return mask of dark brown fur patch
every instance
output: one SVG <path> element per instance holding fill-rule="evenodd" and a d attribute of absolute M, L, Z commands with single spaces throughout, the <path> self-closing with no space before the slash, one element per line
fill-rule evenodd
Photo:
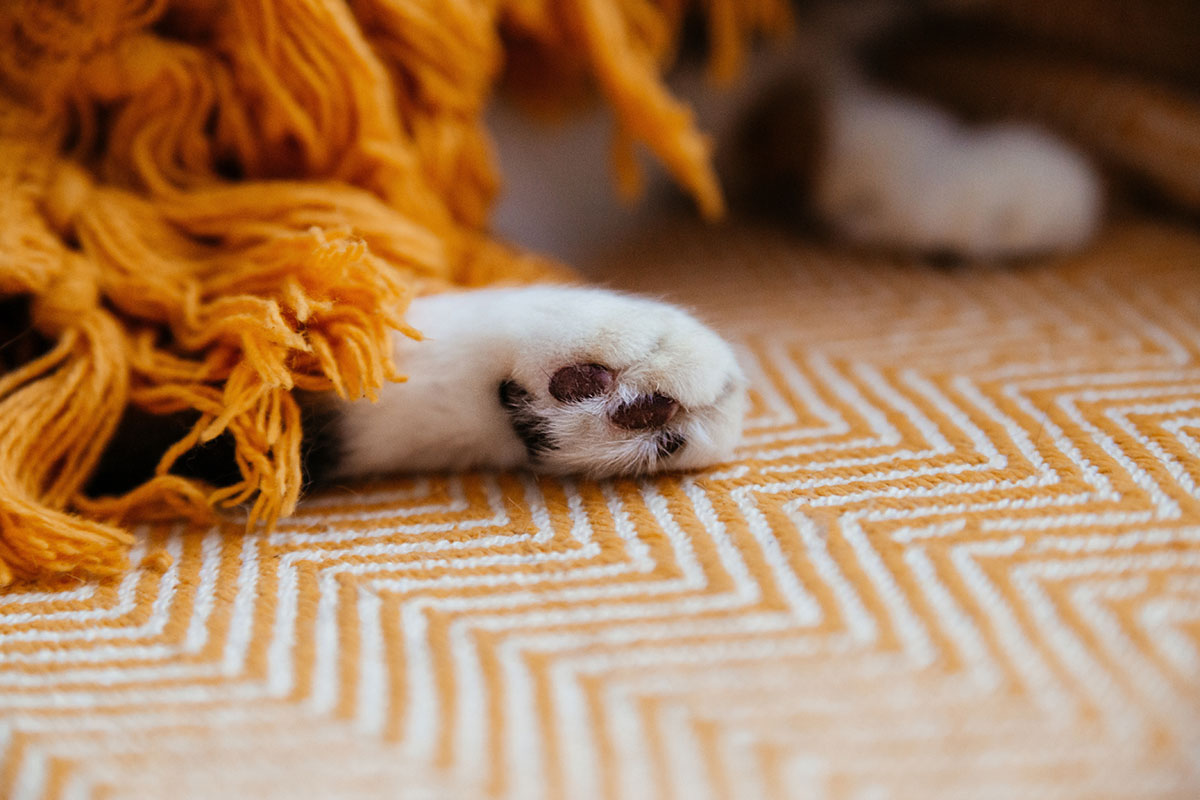
<path fill-rule="evenodd" d="M 535 459 L 544 453 L 558 448 L 550 435 L 547 421 L 532 410 L 532 398 L 528 391 L 514 381 L 506 380 L 499 385 L 500 404 L 508 414 L 514 432 L 524 445 L 531 458 Z"/>

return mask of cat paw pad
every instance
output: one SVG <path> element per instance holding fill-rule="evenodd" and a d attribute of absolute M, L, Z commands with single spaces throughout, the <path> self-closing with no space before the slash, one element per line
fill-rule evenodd
<path fill-rule="evenodd" d="M 612 370 L 602 365 L 589 363 L 568 365 L 560 368 L 551 376 L 547 389 L 550 396 L 560 404 L 575 404 L 602 397 L 602 407 L 589 410 L 607 421 L 611 426 L 622 431 L 652 434 L 645 442 L 653 448 L 653 456 L 642 460 L 658 465 L 680 452 L 688 444 L 686 430 L 667 427 L 684 410 L 678 400 L 660 393 L 639 394 L 630 399 L 622 399 L 617 389 L 617 379 Z M 552 434 L 553 411 L 537 410 L 535 396 L 512 380 L 501 382 L 499 390 L 500 404 L 509 415 L 513 430 L 536 462 L 548 453 L 570 446 L 570 442 L 562 442 Z"/>
<path fill-rule="evenodd" d="M 703 466 L 729 457 L 738 435 L 744 406 L 744 383 L 728 344 L 677 308 L 632 298 L 604 295 L 601 305 L 580 316 L 591 330 L 567 347 L 584 349 L 583 358 L 566 359 L 561 347 L 530 343 L 511 375 L 500 382 L 497 397 L 512 430 L 527 452 L 529 466 L 539 471 L 557 473 L 580 472 L 594 476 L 648 473 L 663 469 Z"/>

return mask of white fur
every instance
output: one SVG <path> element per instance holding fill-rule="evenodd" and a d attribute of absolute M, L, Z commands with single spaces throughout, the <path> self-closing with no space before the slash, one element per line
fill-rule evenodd
<path fill-rule="evenodd" d="M 474 467 L 529 468 L 550 473 L 584 473 L 598 476 L 706 466 L 729 458 L 740 433 L 746 385 L 729 345 L 685 311 L 662 303 L 598 289 L 553 287 L 469 291 L 421 298 L 412 303 L 407 319 L 426 336 L 419 342 L 396 336 L 397 363 L 409 380 L 386 386 L 378 403 L 359 401 L 343 407 L 342 440 L 346 453 L 338 471 L 340 477 L 399 471 L 444 470 Z M 657 458 L 653 431 L 628 431 L 611 424 L 605 415 L 622 402 L 656 392 L 677 399 L 682 409 L 666 427 L 684 434 L 688 443 L 670 458 Z M 534 410 L 545 416 L 557 448 L 532 461 L 499 403 L 499 385 L 513 379 L 532 394 Z M 581 363 L 600 363 L 615 372 L 615 388 L 609 394 L 575 403 L 560 403 L 547 392 L 549 379 L 560 367 Z"/>
<path fill-rule="evenodd" d="M 845 237 L 859 243 L 918 251 L 948 251 L 971 258 L 986 259 L 1031 255 L 1080 247 L 1092 236 L 1099 222 L 1102 205 L 1101 182 L 1091 166 L 1073 148 L 1031 126 L 1011 124 L 967 129 L 941 111 L 915 101 L 867 89 L 843 87 L 834 93 L 829 104 L 825 159 L 817 179 L 814 201 L 819 215 Z"/>

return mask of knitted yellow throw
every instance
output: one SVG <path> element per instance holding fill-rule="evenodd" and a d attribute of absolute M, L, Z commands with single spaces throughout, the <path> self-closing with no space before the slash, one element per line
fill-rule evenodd
<path fill-rule="evenodd" d="M 403 321 L 406 303 L 414 294 L 444 286 L 544 278 L 559 268 L 488 238 L 487 214 L 497 181 L 480 113 L 502 76 L 529 100 L 553 100 L 593 86 L 615 109 L 617 173 L 628 189 L 637 184 L 631 149 L 640 142 L 662 160 L 710 217 L 722 210 L 705 140 L 658 80 L 689 6 L 686 0 L 11 0 L 0 7 L 0 311 L 9 327 L 28 324 L 42 346 L 0 374 L 0 582 L 71 571 L 101 576 L 123 569 L 133 520 L 210 514 L 213 508 L 249 503 L 251 525 L 292 512 L 300 485 L 300 419 L 292 389 L 335 391 L 343 397 L 371 396 L 395 375 L 387 341 L 393 328 L 418 337 Z M 201 420 L 163 457 L 154 478 L 123 497 L 88 498 L 81 491 L 128 404 L 156 413 L 195 409 Z M 707 0 L 714 69 L 726 74 L 737 68 L 741 42 L 751 33 L 786 25 L 786 4 L 777 0 Z M 227 431 L 234 437 L 241 480 L 233 486 L 209 487 L 171 474 L 172 463 L 187 449 Z"/>

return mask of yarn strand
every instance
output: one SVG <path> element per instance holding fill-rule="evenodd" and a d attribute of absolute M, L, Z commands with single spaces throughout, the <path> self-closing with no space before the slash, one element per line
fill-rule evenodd
<path fill-rule="evenodd" d="M 374 399 L 385 382 L 400 379 L 390 341 L 396 331 L 419 338 L 403 317 L 413 296 L 449 287 L 562 279 L 566 268 L 495 241 L 486 226 L 498 181 L 482 113 L 516 51 L 529 50 L 546 65 L 571 62 L 614 111 L 624 152 L 619 174 L 628 188 L 637 182 L 630 149 L 643 143 L 666 164 L 710 218 L 723 208 L 705 142 L 685 107 L 669 95 L 659 76 L 676 43 L 687 4 L 679 0 L 490 0 L 456 3 L 391 0 L 21 0 L 0 7 L 0 301 L 28 301 L 32 328 L 47 350 L 0 373 L 0 585 L 54 573 L 108 575 L 123 569 L 134 522 L 171 517 L 207 518 L 217 509 L 244 506 L 250 525 L 270 525 L 295 509 L 300 490 L 301 416 L 292 390 L 330 391 L 348 399 Z M 89 497 L 83 490 L 127 405 L 157 414 L 196 411 L 199 421 L 161 458 L 153 478 L 120 497 Z M 724 73 L 738 60 L 738 41 L 777 22 L 784 0 L 758 0 L 745 6 L 725 0 L 713 17 Z M 223 434 L 232 436 L 240 481 L 212 487 L 171 473 L 187 450 Z"/>

